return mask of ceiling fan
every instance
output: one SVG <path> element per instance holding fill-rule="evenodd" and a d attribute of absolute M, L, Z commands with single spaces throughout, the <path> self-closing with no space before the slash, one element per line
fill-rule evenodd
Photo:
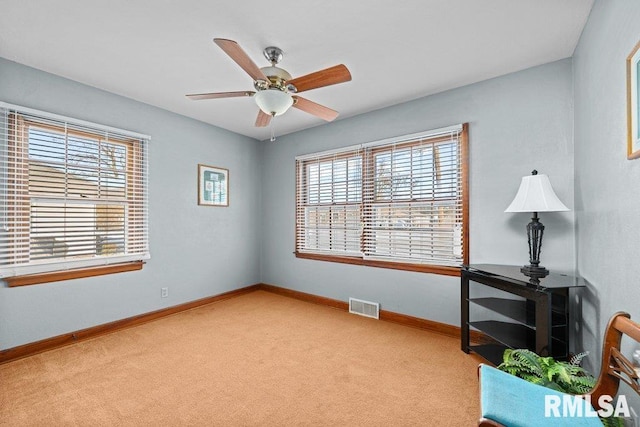
<path fill-rule="evenodd" d="M 332 121 L 338 116 L 338 112 L 329 108 L 294 94 L 305 91 L 335 84 L 351 81 L 351 74 L 345 65 L 341 64 L 299 77 L 294 78 L 285 70 L 276 66 L 283 57 L 283 50 L 272 46 L 264 49 L 263 54 L 272 66 L 259 68 L 235 41 L 219 38 L 212 40 L 253 79 L 255 91 L 242 91 L 194 94 L 186 95 L 189 99 L 196 100 L 239 97 L 253 97 L 260 109 L 254 126 L 261 127 L 268 126 L 272 118 L 283 114 L 292 106 L 327 121 Z"/>

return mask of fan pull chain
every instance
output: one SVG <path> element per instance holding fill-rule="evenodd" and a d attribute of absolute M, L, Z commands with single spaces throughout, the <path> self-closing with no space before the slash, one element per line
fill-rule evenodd
<path fill-rule="evenodd" d="M 275 118 L 275 114 L 273 114 L 270 122 L 270 126 L 271 134 L 270 141 L 272 141 L 272 142 L 276 140 L 275 133 L 274 124 Z"/>

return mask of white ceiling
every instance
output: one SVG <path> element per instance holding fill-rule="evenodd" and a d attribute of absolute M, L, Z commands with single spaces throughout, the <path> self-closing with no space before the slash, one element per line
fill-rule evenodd
<path fill-rule="evenodd" d="M 251 78 L 211 41 L 215 37 L 236 40 L 259 67 L 268 65 L 262 54 L 263 48 L 274 45 L 284 50 L 284 59 L 279 65 L 295 77 L 342 63 L 350 69 L 353 81 L 306 92 L 302 96 L 341 112 L 337 120 L 571 56 L 587 19 L 593 0 L 297 0 L 264 1 L 168 0 L 0 0 L 0 56 L 8 59 L 190 117 L 260 140 L 270 138 L 270 128 L 254 128 L 257 107 L 251 98 L 239 98 L 193 101 L 184 98 L 189 93 L 253 90 Z M 275 132 L 281 135 L 323 124 L 322 120 L 298 110 L 292 109 L 274 120 Z"/>

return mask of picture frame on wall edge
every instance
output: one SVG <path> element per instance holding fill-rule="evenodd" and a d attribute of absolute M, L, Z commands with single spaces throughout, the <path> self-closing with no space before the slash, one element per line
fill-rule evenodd
<path fill-rule="evenodd" d="M 229 173 L 228 169 L 200 164 L 198 164 L 198 205 L 208 206 L 229 207 Z"/>
<path fill-rule="evenodd" d="M 627 159 L 634 159 L 640 158 L 640 127 L 639 129 L 640 115 L 639 103 L 640 97 L 640 42 L 638 42 L 627 58 L 626 62 L 627 74 Z"/>

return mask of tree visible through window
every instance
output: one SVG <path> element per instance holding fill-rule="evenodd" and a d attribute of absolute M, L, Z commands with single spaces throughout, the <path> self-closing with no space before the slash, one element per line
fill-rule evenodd
<path fill-rule="evenodd" d="M 326 153 L 303 156 L 297 160 L 297 233 L 296 252 L 298 256 L 355 263 L 360 259 L 363 264 L 401 268 L 411 265 L 411 269 L 429 270 L 429 266 L 438 267 L 440 272 L 455 274 L 457 269 L 465 260 L 466 234 L 466 125 L 423 134 Z"/>
<path fill-rule="evenodd" d="M 96 135 L 69 133 L 62 129 L 40 127 L 27 121 L 29 156 L 29 184 L 28 189 L 31 202 L 30 240 L 37 244 L 31 254 L 31 260 L 125 254 L 125 242 L 126 186 L 126 161 L 131 143 L 107 141 Z"/>

